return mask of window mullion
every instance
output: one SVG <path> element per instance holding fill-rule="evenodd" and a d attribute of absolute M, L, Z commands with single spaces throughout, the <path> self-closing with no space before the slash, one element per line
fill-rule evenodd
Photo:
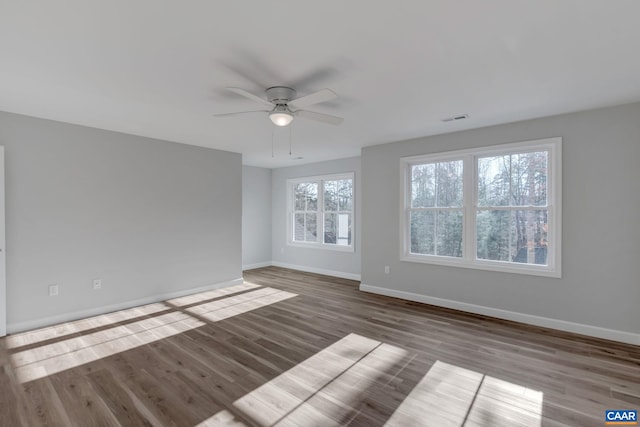
<path fill-rule="evenodd" d="M 464 220 L 463 225 L 463 259 L 470 261 L 475 260 L 475 256 L 477 243 L 476 234 L 476 208 L 478 196 L 477 195 L 477 165 L 474 156 L 468 155 L 463 158 L 463 216 Z"/>
<path fill-rule="evenodd" d="M 502 211 L 523 210 L 543 210 L 549 207 L 546 205 L 537 206 L 531 205 L 524 205 L 520 206 L 488 206 L 476 207 L 477 210 L 488 211 Z"/>
<path fill-rule="evenodd" d="M 412 208 L 408 208 L 409 210 L 414 211 L 439 212 L 460 211 L 464 211 L 464 206 L 459 206 L 461 207 L 426 207 Z"/>
<path fill-rule="evenodd" d="M 547 208 L 546 206 L 548 228 L 547 233 L 547 241 L 557 242 L 555 236 L 553 232 L 555 227 L 554 220 L 554 212 L 552 211 L 553 207 L 549 205 L 549 200 L 547 200 Z M 548 264 L 551 268 L 555 268 L 555 256 L 556 244 L 547 245 L 548 254 L 547 252 L 548 260 Z M 547 191 L 547 196 L 549 193 Z"/>
<path fill-rule="evenodd" d="M 434 246 L 433 251 L 434 249 L 434 255 L 438 256 L 438 217 L 439 209 L 434 210 L 434 231 L 433 242 Z M 436 191 L 436 196 L 437 194 L 437 189 Z"/>
<path fill-rule="evenodd" d="M 324 198 L 324 180 L 319 180 L 317 184 L 318 184 L 318 202 L 316 214 L 316 233 L 317 231 L 316 241 L 320 243 L 320 244 L 324 244 L 324 227 L 325 219 L 324 217 L 325 213 L 323 196 Z M 318 229 L 320 231 L 318 234 Z M 320 224 L 317 223 L 320 222 Z"/>
<path fill-rule="evenodd" d="M 508 235 L 509 257 L 508 261 L 512 263 L 513 251 L 513 222 L 515 217 L 517 217 L 516 212 L 515 210 L 510 210 L 509 217 L 509 223 L 508 221 L 509 226 Z M 516 220 L 515 227 L 518 227 L 517 221 Z"/>

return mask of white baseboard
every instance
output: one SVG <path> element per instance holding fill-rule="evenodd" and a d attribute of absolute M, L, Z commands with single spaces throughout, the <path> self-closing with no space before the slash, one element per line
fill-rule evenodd
<path fill-rule="evenodd" d="M 353 280 L 360 281 L 362 275 L 326 269 L 299 265 L 285 263 L 276 261 L 272 261 L 271 265 L 278 267 L 287 268 L 307 272 L 325 275 Z"/>
<path fill-rule="evenodd" d="M 242 268 L 243 271 L 253 269 L 271 266 L 273 265 L 271 261 L 267 261 L 265 262 L 255 263 L 253 264 L 243 265 Z"/>
<path fill-rule="evenodd" d="M 580 334 L 605 339 L 636 345 L 640 345 L 640 334 L 603 328 L 595 326 L 554 319 L 472 304 L 403 291 L 362 284 L 360 286 L 361 291 L 373 293 L 433 305 L 513 321 Z"/>
<path fill-rule="evenodd" d="M 183 296 L 236 285 L 243 283 L 243 278 L 238 278 L 231 280 L 217 283 L 200 287 L 183 290 L 155 295 L 135 300 L 127 301 L 110 305 L 87 309 L 74 312 L 57 315 L 21 322 L 7 324 L 7 332 L 11 334 L 49 326 L 85 318 L 91 317 L 153 303 Z"/>
<path fill-rule="evenodd" d="M 362 275 L 320 268 L 306 266 L 286 263 L 275 261 L 268 261 L 259 263 L 245 265 L 241 266 L 243 271 L 253 269 L 271 266 L 286 268 L 307 272 L 320 274 L 353 280 L 360 281 Z"/>

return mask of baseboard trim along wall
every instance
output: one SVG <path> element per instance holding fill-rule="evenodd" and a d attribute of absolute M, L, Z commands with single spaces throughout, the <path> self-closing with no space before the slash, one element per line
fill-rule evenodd
<path fill-rule="evenodd" d="M 357 274 L 343 272 L 339 271 L 313 267 L 284 263 L 276 261 L 272 261 L 271 264 L 273 266 L 297 270 L 307 272 L 342 278 L 359 281 L 361 280 L 361 275 Z"/>
<path fill-rule="evenodd" d="M 92 317 L 139 306 L 163 301 L 174 298 L 240 284 L 243 284 L 243 278 L 238 278 L 231 280 L 217 283 L 200 287 L 166 293 L 120 303 L 68 313 L 16 323 L 11 323 L 7 325 L 7 331 L 9 334 L 16 333 L 54 325 L 61 323 Z"/>
<path fill-rule="evenodd" d="M 275 261 L 267 261 L 269 262 L 264 262 L 246 265 L 242 267 L 243 271 L 258 268 L 273 266 L 313 273 L 342 278 L 353 280 L 360 281 L 362 275 L 326 269 L 292 264 Z"/>
<path fill-rule="evenodd" d="M 255 263 L 253 264 L 243 265 L 242 268 L 243 271 L 248 270 L 265 267 L 272 266 L 272 262 L 271 261 L 267 261 L 265 262 Z"/>
<path fill-rule="evenodd" d="M 585 335 L 605 339 L 636 345 L 640 345 L 640 334 L 603 328 L 599 327 L 543 317 L 461 302 L 408 292 L 373 286 L 362 283 L 359 288 L 361 291 L 398 298 L 467 312 L 508 320 Z"/>

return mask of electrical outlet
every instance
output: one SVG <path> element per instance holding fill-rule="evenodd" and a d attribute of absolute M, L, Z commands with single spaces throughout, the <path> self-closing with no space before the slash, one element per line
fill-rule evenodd
<path fill-rule="evenodd" d="M 49 292 L 49 296 L 58 296 L 59 292 L 59 286 L 56 284 L 50 284 L 48 288 Z"/>
<path fill-rule="evenodd" d="M 390 268 L 389 266 L 385 266 L 384 269 L 385 274 L 390 274 Z"/>
<path fill-rule="evenodd" d="M 94 290 L 98 290 L 101 289 L 101 279 L 94 279 L 93 282 L 93 288 Z"/>

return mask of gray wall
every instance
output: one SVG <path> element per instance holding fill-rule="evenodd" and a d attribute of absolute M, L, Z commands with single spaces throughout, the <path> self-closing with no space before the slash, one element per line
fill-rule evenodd
<path fill-rule="evenodd" d="M 364 284 L 374 286 L 604 328 L 635 333 L 640 332 L 640 227 L 638 217 L 640 213 L 640 166 L 640 104 L 623 106 L 552 117 L 365 148 L 362 153 L 362 228 L 362 280 Z M 563 137 L 563 266 L 563 278 L 556 279 L 405 262 L 399 261 L 400 157 L 406 156 L 537 139 L 556 136 Z M 383 265 L 391 266 L 391 275 L 384 275 Z"/>
<path fill-rule="evenodd" d="M 241 277 L 241 155 L 5 113 L 0 113 L 0 144 L 5 146 L 6 171 L 7 287 L 8 324 L 31 324 L 38 319 L 70 316 L 74 313 L 223 282 Z M 60 285 L 60 296 L 48 297 L 48 285 L 53 283 Z M 102 290 L 94 291 L 91 285 L 94 278 L 102 278 Z"/>
<path fill-rule="evenodd" d="M 271 264 L 271 238 L 272 220 L 271 169 L 243 166 L 242 171 L 242 259 L 243 269 L 252 268 Z"/>
<path fill-rule="evenodd" d="M 323 272 L 349 278 L 359 278 L 361 265 L 361 168 L 360 157 L 350 158 L 302 165 L 292 167 L 273 169 L 272 174 L 272 219 L 273 223 L 272 234 L 272 259 L 276 265 L 288 266 L 308 271 Z M 288 246 L 286 229 L 287 219 L 287 179 L 328 174 L 344 173 L 345 172 L 355 172 L 355 244 L 353 253 L 295 246 Z"/>

